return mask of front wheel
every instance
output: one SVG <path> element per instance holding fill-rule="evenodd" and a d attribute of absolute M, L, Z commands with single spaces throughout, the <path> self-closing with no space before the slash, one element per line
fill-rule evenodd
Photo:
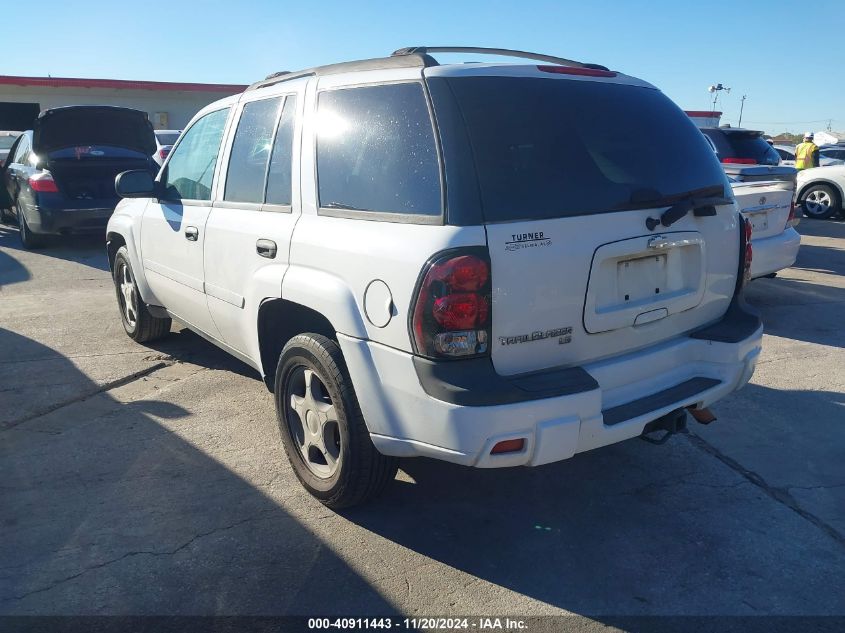
<path fill-rule="evenodd" d="M 123 326 L 127 334 L 135 341 L 141 343 L 150 341 L 163 337 L 169 333 L 171 326 L 171 319 L 154 317 L 149 311 L 139 294 L 127 249 L 124 245 L 117 251 L 114 262 L 113 271 L 115 288 Z"/>
<path fill-rule="evenodd" d="M 326 506 L 337 509 L 360 504 L 379 494 L 396 477 L 397 461 L 378 452 L 370 439 L 340 348 L 334 341 L 317 334 L 303 334 L 292 338 L 285 346 L 280 356 L 275 377 L 275 398 L 278 422 L 285 451 L 296 475 L 306 489 Z"/>
<path fill-rule="evenodd" d="M 830 186 L 821 184 L 813 185 L 804 192 L 801 197 L 801 202 L 804 213 L 810 218 L 821 219 L 828 219 L 840 210 L 842 203 L 837 192 Z"/>

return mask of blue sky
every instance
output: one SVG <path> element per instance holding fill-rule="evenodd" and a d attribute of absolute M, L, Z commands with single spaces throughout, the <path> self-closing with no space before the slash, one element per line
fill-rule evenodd
<path fill-rule="evenodd" d="M 155 2 L 41 0 L 37 3 L 9 2 L 3 11 L 5 24 L 23 28 L 5 28 L 0 74 L 236 83 L 249 83 L 277 70 L 288 70 L 352 59 L 381 56 L 403 46 L 448 44 L 517 48 L 599 63 L 652 82 L 685 109 L 709 109 L 708 85 L 720 82 L 733 90 L 722 95 L 718 108 L 726 112 L 723 121 L 736 124 L 742 94 L 747 95 L 742 123 L 771 132 L 824 129 L 831 118 L 833 130 L 845 130 L 845 0 L 733 0 L 625 2 L 621 0 L 538 2 L 442 2 L 438 0 L 381 2 L 296 2 L 261 0 L 190 2 L 178 0 Z M 38 28 L 26 27 L 34 18 Z"/>

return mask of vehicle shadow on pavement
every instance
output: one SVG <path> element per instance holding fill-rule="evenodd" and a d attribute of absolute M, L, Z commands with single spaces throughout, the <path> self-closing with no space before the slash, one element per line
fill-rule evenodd
<path fill-rule="evenodd" d="M 842 544 L 760 490 L 746 478 L 705 452 L 691 437 L 678 436 L 661 448 L 634 440 L 579 455 L 570 460 L 533 469 L 478 470 L 422 459 L 402 461 L 405 474 L 375 506 L 346 511 L 346 518 L 406 548 L 494 584 L 569 611 L 591 617 L 621 615 L 827 614 L 837 612 L 839 588 L 845 580 L 845 555 Z M 830 425 L 843 403 L 841 394 L 830 394 L 823 407 Z M 778 449 L 786 453 L 793 450 L 787 441 Z M 800 401 L 816 400 L 817 393 L 807 394 Z M 718 421 L 713 427 L 737 422 L 731 419 Z M 760 434 L 766 421 L 759 415 Z M 778 459 L 770 451 L 765 458 Z"/>
<path fill-rule="evenodd" d="M 107 271 L 109 270 L 105 241 L 105 233 L 101 234 L 60 236 L 46 236 L 44 246 L 32 251 L 34 253 L 81 264 L 100 270 Z M 29 253 L 21 246 L 18 234 L 18 227 L 6 224 L 0 224 L 0 248 L 23 253 Z"/>
<path fill-rule="evenodd" d="M 258 371 L 203 338 L 178 322 L 174 322 L 171 332 L 164 338 L 143 343 L 143 346 L 160 353 L 164 356 L 182 362 L 189 362 L 208 369 L 223 370 L 237 374 L 263 383 Z"/>
<path fill-rule="evenodd" d="M 13 284 L 23 282 L 31 278 L 31 275 L 27 267 L 5 252 L 0 249 L 0 288 Z M 0 244 L 2 244 L 2 236 L 5 228 L 0 224 Z"/>
<path fill-rule="evenodd" d="M 258 485 L 247 481 L 219 460 L 196 448 L 210 431 L 197 421 L 192 410 L 165 400 L 140 397 L 123 402 L 106 392 L 5 430 L 0 435 L 0 614 L 264 614 L 391 613 L 396 610 L 362 577 Z M 0 329 L 0 349 L 44 347 L 7 330 Z M 257 466 L 269 480 L 280 468 L 263 460 Z M 174 383 L 162 380 L 161 390 L 138 384 L 157 396 Z M 69 360 L 59 371 L 69 374 L 78 371 Z M 317 514 L 326 511 L 315 502 L 305 510 Z M 31 349 L 31 356 L 55 351 Z"/>

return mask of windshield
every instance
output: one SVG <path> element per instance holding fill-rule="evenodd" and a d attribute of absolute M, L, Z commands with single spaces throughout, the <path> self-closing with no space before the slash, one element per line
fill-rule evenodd
<path fill-rule="evenodd" d="M 12 136 L 2 135 L 0 138 L 0 150 L 10 149 L 16 140 L 17 140 L 17 136 Z"/>
<path fill-rule="evenodd" d="M 179 136 L 179 133 L 162 133 L 156 132 L 156 136 L 160 145 L 165 146 L 171 146 L 175 144 Z"/>
<path fill-rule="evenodd" d="M 474 77 L 431 79 L 448 82 L 465 124 L 474 159 L 485 221 L 489 222 L 574 216 L 643 207 L 646 201 L 682 197 L 686 192 L 722 194 L 727 184 L 723 170 L 696 126 L 674 103 L 655 89 L 603 82 L 520 77 Z M 442 110 L 443 91 L 435 90 L 435 111 Z M 461 135 L 461 131 L 447 128 L 441 133 Z"/>

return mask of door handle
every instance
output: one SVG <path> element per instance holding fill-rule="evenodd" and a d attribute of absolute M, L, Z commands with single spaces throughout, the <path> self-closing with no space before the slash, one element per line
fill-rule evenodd
<path fill-rule="evenodd" d="M 198 228 L 193 226 L 187 226 L 184 233 L 187 240 L 192 241 L 197 241 L 199 234 Z"/>
<path fill-rule="evenodd" d="M 274 241 L 267 239 L 258 239 L 256 243 L 256 252 L 261 256 L 270 259 L 276 258 L 277 250 L 277 245 Z"/>

